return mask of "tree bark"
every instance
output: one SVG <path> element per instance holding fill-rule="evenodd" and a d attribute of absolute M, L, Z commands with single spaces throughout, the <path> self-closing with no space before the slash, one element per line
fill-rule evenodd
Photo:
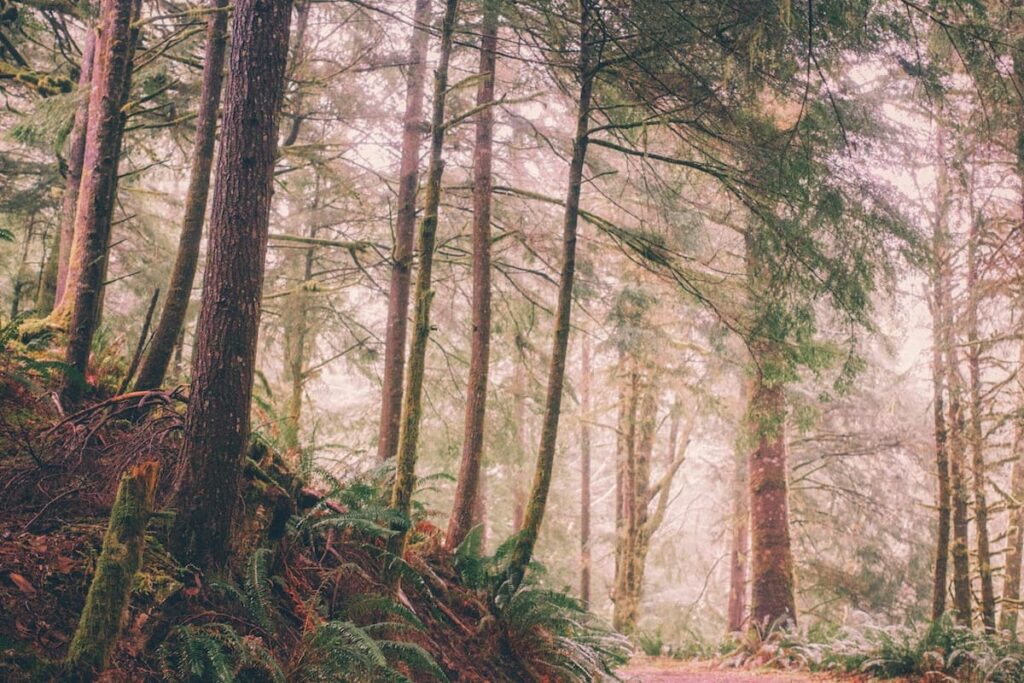
<path fill-rule="evenodd" d="M 249 434 L 250 408 L 259 323 L 280 107 L 288 47 L 291 0 L 239 0 L 235 3 L 231 31 L 232 37 L 220 149 L 211 213 L 209 246 L 193 361 L 191 392 L 186 417 L 180 461 L 184 468 L 178 493 L 179 509 L 171 536 L 172 549 L 180 561 L 205 569 L 226 565 L 231 555 L 233 522 L 239 504 L 240 482 Z"/>
<path fill-rule="evenodd" d="M 750 427 L 757 445 L 751 453 L 749 467 L 752 561 L 751 619 L 755 628 L 764 629 L 780 624 L 796 625 L 793 567 L 788 508 L 788 463 L 785 427 L 786 405 L 784 385 L 767 381 L 763 373 L 759 371 L 749 410 Z"/>
<path fill-rule="evenodd" d="M 452 50 L 454 28 L 459 0 L 447 0 L 442 25 L 439 59 L 435 72 L 431 129 L 430 158 L 423 216 L 419 228 L 420 260 L 415 289 L 415 308 L 412 338 L 406 375 L 396 459 L 396 475 L 391 497 L 391 507 L 408 518 L 416 477 L 415 470 L 422 413 L 422 400 L 426 353 L 430 331 L 430 309 L 433 296 L 432 285 L 432 268 L 434 255 L 443 170 L 443 145 L 445 134 L 445 106 L 448 87 L 448 66 Z M 399 556 L 403 555 L 408 528 L 401 528 L 389 539 L 388 548 L 391 553 Z"/>
<path fill-rule="evenodd" d="M 121 631 L 124 612 L 129 603 L 132 586 L 135 576 L 142 566 L 146 527 L 152 510 L 158 469 L 157 462 L 147 462 L 134 468 L 122 477 L 92 581 L 90 585 L 85 604 L 65 662 L 65 668 L 71 680 L 94 680 L 105 669 L 114 650 Z"/>
<path fill-rule="evenodd" d="M 160 317 L 134 386 L 137 391 L 157 388 L 163 383 L 176 341 L 184 324 L 198 263 L 213 162 L 217 123 L 217 115 L 220 104 L 227 37 L 227 0 L 210 0 L 210 14 L 207 20 L 203 78 L 197 115 L 189 182 L 177 254 Z"/>
<path fill-rule="evenodd" d="M 99 315 L 99 306 L 108 251 L 113 206 L 115 199 L 125 117 L 124 109 L 129 96 L 133 58 L 139 29 L 131 25 L 139 13 L 140 0 L 105 0 L 100 7 L 99 32 L 94 64 L 82 174 L 75 216 L 74 231 L 65 295 L 60 306 L 54 312 L 57 320 L 70 320 L 65 362 L 75 373 L 66 375 L 61 393 L 65 407 L 75 406 L 81 397 L 92 343 Z"/>
<path fill-rule="evenodd" d="M 461 463 L 445 545 L 450 551 L 460 544 L 471 527 L 483 453 L 489 358 L 491 309 L 490 241 L 493 129 L 494 122 L 493 109 L 489 104 L 494 100 L 498 15 L 498 0 L 484 0 L 479 63 L 480 80 L 478 85 L 476 103 L 481 109 L 477 115 L 475 137 L 473 177 L 473 215 L 472 238 L 473 265 L 472 312 L 472 339 L 465 416 L 465 428 Z"/>
<path fill-rule="evenodd" d="M 580 503 L 581 507 L 580 540 L 580 594 L 583 607 L 589 608 L 591 597 L 591 570 L 592 556 L 590 536 L 591 518 L 591 444 L 590 423 L 592 419 L 590 394 L 592 377 L 590 337 L 583 333 L 581 343 L 580 400 L 580 467 L 581 485 Z"/>
<path fill-rule="evenodd" d="M 427 52 L 431 11 L 431 0 L 416 0 L 413 33 L 410 41 L 405 113 L 404 117 L 393 256 L 389 292 L 389 302 L 385 342 L 385 357 L 378 445 L 378 458 L 386 460 L 395 456 L 400 429 L 411 275 L 416 217 L 416 200 L 419 166 L 419 152 L 423 135 L 422 124 Z"/>
<path fill-rule="evenodd" d="M 577 69 L 580 86 L 577 108 L 577 118 L 568 175 L 568 184 L 563 221 L 562 260 L 543 421 L 535 471 L 522 529 L 512 551 L 508 567 L 509 588 L 516 589 L 521 583 L 533 554 L 544 516 L 553 468 L 557 439 L 569 335 L 576 256 L 576 242 L 583 174 L 588 140 L 592 90 L 595 73 L 592 57 L 596 6 L 589 0 L 580 0 L 580 28 Z"/>
<path fill-rule="evenodd" d="M 978 243 L 980 239 L 978 223 L 982 218 L 972 216 L 968 239 L 968 253 L 967 292 L 968 300 L 967 323 L 968 359 L 970 390 L 970 444 L 972 459 L 972 474 L 976 536 L 976 550 L 981 592 L 981 616 L 985 630 L 989 633 L 995 633 L 995 598 L 988 526 L 988 509 L 986 497 L 986 483 L 987 479 L 984 450 L 984 439 L 982 419 L 981 376 L 980 362 L 981 350 L 979 335 L 978 311 L 980 294 L 978 290 Z"/>
<path fill-rule="evenodd" d="M 48 266 L 48 271 L 55 267 L 52 299 L 49 306 L 38 309 L 40 314 L 49 314 L 53 308 L 61 303 L 66 291 L 68 269 L 74 232 L 76 208 L 82 176 L 91 96 L 90 90 L 95 59 L 96 33 L 91 27 L 87 32 L 83 49 L 78 86 L 76 95 L 78 99 L 72 128 L 70 134 L 67 161 L 67 173 L 60 217 L 59 233 L 57 239 L 57 258 L 53 266 Z"/>
<path fill-rule="evenodd" d="M 932 620 L 937 621 L 945 612 L 946 599 L 948 588 L 948 566 L 950 550 L 951 490 L 944 394 L 945 378 L 945 365 L 943 347 L 943 333 L 944 315 L 942 311 L 945 300 L 942 276 L 937 266 L 933 275 L 933 296 L 932 305 L 933 327 L 932 372 L 933 396 L 933 411 L 937 489 L 936 509 L 938 514 L 936 549 L 933 577 L 932 608 Z M 939 253 L 936 246 L 935 253 Z"/>
<path fill-rule="evenodd" d="M 1007 536 L 1006 562 L 999 627 L 1003 631 L 1008 633 L 1015 641 L 1017 637 L 1021 592 L 1022 560 L 1024 556 L 1024 418 L 1018 415 L 1014 421 L 1013 462 L 1011 476 L 1011 498 Z M 1018 377 L 1018 402 L 1024 395 L 1024 378 Z M 1024 343 L 1020 343 L 1018 362 L 1024 365 Z"/>
<path fill-rule="evenodd" d="M 1014 456 L 1011 478 L 1011 491 L 1012 501 L 1007 539 L 1006 566 L 1003 588 L 1002 607 L 1000 618 L 1000 629 L 1008 632 L 1013 640 L 1017 638 L 1018 615 L 1020 607 L 1020 593 L 1022 566 L 1022 556 L 1024 552 L 1024 474 L 1024 419 L 1019 414 L 1015 421 Z M 1017 0 L 1012 5 L 1014 41 L 1011 52 L 1013 65 L 1013 77 L 1019 93 L 1024 85 L 1024 3 Z M 1024 107 L 1018 102 L 1016 121 L 1017 144 L 1015 165 L 1017 178 L 1024 183 Z M 1018 372 L 1018 411 L 1024 404 L 1024 380 Z M 1019 368 L 1024 362 L 1024 341 L 1019 346 Z M 1018 201 L 1022 211 L 1020 219 L 1024 226 L 1024 192 Z M 1018 264 L 1018 273 L 1024 273 L 1024 264 Z"/>
<path fill-rule="evenodd" d="M 732 515 L 732 530 L 730 554 L 730 588 L 727 609 L 727 630 L 732 633 L 741 632 L 747 622 L 747 570 L 749 555 L 749 527 L 750 513 L 748 501 L 748 489 L 747 460 L 744 449 L 738 445 L 734 459 Z M 746 439 L 741 438 L 740 443 L 746 443 Z"/>

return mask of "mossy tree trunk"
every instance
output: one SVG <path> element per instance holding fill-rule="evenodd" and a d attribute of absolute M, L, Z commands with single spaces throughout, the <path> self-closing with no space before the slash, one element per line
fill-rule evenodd
<path fill-rule="evenodd" d="M 139 30 L 131 24 L 139 13 L 140 0 L 106 0 L 100 4 L 99 30 L 90 92 L 89 115 L 83 160 L 83 169 L 77 204 L 65 295 L 50 317 L 62 326 L 67 320 L 68 338 L 65 361 L 75 372 L 66 377 L 61 390 L 62 399 L 67 407 L 75 406 L 81 396 L 93 338 L 100 314 L 99 307 L 107 258 L 112 215 L 116 194 L 123 133 L 126 117 L 125 108 L 129 95 L 134 54 Z"/>
<path fill-rule="evenodd" d="M 160 316 L 134 386 L 136 391 L 158 388 L 163 382 L 178 338 L 184 325 L 198 263 L 214 156 L 218 110 L 220 106 L 227 38 L 228 0 L 210 0 L 210 13 L 207 20 L 203 75 L 197 115 L 188 188 L 186 194 L 183 220 L 176 257 Z"/>
<path fill-rule="evenodd" d="M 55 305 L 61 302 L 65 294 L 77 204 L 82 175 L 91 96 L 90 91 L 95 58 L 96 36 L 95 28 L 87 31 L 83 48 L 78 87 L 76 92 L 77 102 L 72 128 L 69 136 L 65 187 L 60 215 L 59 232 L 56 239 L 57 253 L 55 261 L 47 266 L 47 273 L 44 277 L 45 291 L 37 305 L 37 312 L 41 315 L 50 313 Z M 51 293 L 49 281 L 51 272 L 53 280 Z"/>
<path fill-rule="evenodd" d="M 402 515 L 409 516 L 416 477 L 415 469 L 418 451 L 418 440 L 422 414 L 422 399 L 427 346 L 430 332 L 430 309 L 433 296 L 432 285 L 432 270 L 437 228 L 443 170 L 443 146 L 445 134 L 445 105 L 448 89 L 448 66 L 452 50 L 454 30 L 459 0 L 447 0 L 442 22 L 439 58 L 434 74 L 434 97 L 431 125 L 430 157 L 423 216 L 419 228 L 420 261 L 416 279 L 413 330 L 406 373 L 396 457 L 396 475 L 391 497 L 391 507 Z M 388 550 L 399 557 L 404 551 L 407 529 L 401 528 L 389 539 Z"/>
<path fill-rule="evenodd" d="M 409 48 L 406 105 L 404 116 L 396 216 L 394 230 L 394 243 L 390 279 L 388 312 L 385 339 L 385 356 L 378 444 L 378 456 L 382 461 L 395 457 L 400 432 L 410 289 L 416 219 L 416 199 L 419 170 L 419 156 L 423 132 L 423 110 L 427 53 L 431 16 L 431 0 L 416 0 L 413 19 L 414 26 Z"/>
<path fill-rule="evenodd" d="M 941 308 L 944 304 L 942 277 L 936 266 L 932 275 L 933 293 L 931 303 L 933 323 L 932 373 L 933 395 L 933 415 L 937 490 L 936 495 L 937 527 L 936 550 L 933 575 L 932 606 L 932 620 L 937 621 L 945 612 L 948 587 L 948 569 L 950 549 L 951 515 L 951 492 L 948 447 L 948 435 L 945 410 L 945 358 L 942 346 L 942 328 L 944 316 Z"/>
<path fill-rule="evenodd" d="M 477 107 L 473 164 L 472 276 L 472 333 L 465 416 L 464 440 L 460 468 L 445 543 L 447 548 L 454 549 L 461 543 L 472 526 L 483 454 L 491 326 L 491 258 L 490 254 L 491 232 L 491 199 L 494 113 L 491 104 L 494 100 L 498 18 L 498 0 L 484 0 L 481 28 L 479 67 L 480 80 L 478 84 L 476 100 Z"/>
<path fill-rule="evenodd" d="M 233 9 L 229 63 L 230 78 L 225 89 L 221 144 L 211 212 L 209 248 L 193 358 L 191 391 L 186 416 L 180 460 L 183 470 L 177 498 L 178 510 L 171 536 L 171 548 L 179 560 L 206 569 L 226 565 L 231 556 L 233 520 L 239 507 L 240 485 L 249 437 L 251 399 L 259 325 L 279 117 L 289 40 L 291 0 L 238 0 Z"/>
<path fill-rule="evenodd" d="M 972 473 L 977 561 L 981 593 L 980 605 L 982 621 L 986 632 L 995 633 L 995 599 L 988 524 L 988 510 L 986 490 L 987 476 L 985 459 L 982 414 L 981 360 L 982 348 L 979 332 L 978 312 L 980 295 L 978 279 L 979 275 L 978 246 L 981 239 L 980 230 L 980 216 L 971 216 L 967 254 L 967 357 L 969 372 L 970 421 L 969 426 L 969 440 L 972 462 L 971 469 Z"/>
<path fill-rule="evenodd" d="M 108 526 L 84 607 L 65 662 L 66 671 L 72 680 L 94 680 L 106 667 L 119 638 L 125 611 L 128 606 L 134 577 L 142 566 L 146 527 L 152 508 L 158 469 L 157 462 L 148 462 L 135 467 L 122 478 L 110 516 Z"/>
<path fill-rule="evenodd" d="M 522 530 L 517 537 L 507 568 L 510 589 L 520 586 L 532 556 L 544 518 L 556 449 L 569 336 L 576 257 L 577 230 L 591 110 L 591 101 L 595 70 L 597 7 L 593 0 L 581 0 L 576 72 L 580 85 L 577 107 L 577 118 L 569 167 L 567 192 L 564 206 L 561 267 L 557 303 L 540 441 L 532 485 L 525 512 Z"/>

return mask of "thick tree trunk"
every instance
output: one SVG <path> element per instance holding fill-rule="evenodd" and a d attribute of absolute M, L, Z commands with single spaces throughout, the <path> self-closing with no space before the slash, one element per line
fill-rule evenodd
<path fill-rule="evenodd" d="M 227 35 L 227 0 L 210 0 L 211 13 L 207 20 L 203 78 L 198 108 L 189 182 L 177 254 L 162 310 L 145 358 L 134 386 L 136 390 L 154 389 L 162 384 L 170 363 L 175 343 L 184 324 L 198 263 L 215 146 L 218 110 L 220 106 Z"/>
<path fill-rule="evenodd" d="M 580 473 L 581 481 L 580 494 L 581 516 L 580 529 L 580 595 L 583 606 L 589 608 L 591 596 L 591 567 L 592 557 L 590 536 L 591 518 L 591 444 L 590 423 L 592 419 L 590 394 L 592 377 L 590 340 L 589 335 L 583 333 L 581 343 L 580 400 Z"/>
<path fill-rule="evenodd" d="M 749 474 L 752 558 L 751 595 L 751 620 L 755 628 L 764 629 L 783 623 L 796 624 L 793 559 L 789 526 L 788 501 L 788 464 L 785 426 L 786 412 L 785 388 L 780 384 L 768 382 L 759 371 L 751 400 L 748 418 L 756 446 L 749 457 Z M 760 366 L 767 358 L 765 353 L 758 362 Z"/>
<path fill-rule="evenodd" d="M 405 113 L 404 117 L 396 217 L 385 344 L 385 358 L 378 446 L 378 458 L 386 460 L 396 455 L 398 436 L 400 431 L 407 328 L 416 213 L 416 201 L 419 167 L 419 152 L 423 135 L 422 123 L 427 51 L 431 13 L 431 0 L 416 0 L 413 33 L 410 41 Z"/>
<path fill-rule="evenodd" d="M 71 680 L 94 680 L 106 668 L 120 635 L 124 612 L 128 606 L 133 582 L 142 565 L 146 527 L 152 510 L 158 467 L 157 462 L 148 462 L 134 468 L 123 476 L 110 515 L 108 526 L 84 607 L 65 662 L 66 671 Z"/>
<path fill-rule="evenodd" d="M 232 37 L 220 149 L 211 214 L 209 246 L 192 368 L 192 381 L 180 460 L 184 468 L 178 495 L 179 509 L 172 532 L 172 548 L 181 563 L 192 563 L 204 569 L 226 565 L 231 553 L 233 520 L 238 507 L 241 474 L 249 436 L 250 406 L 258 331 L 280 107 L 288 46 L 291 0 L 238 0 L 234 6 L 231 33 Z"/>
<path fill-rule="evenodd" d="M 491 309 L 490 245 L 491 237 L 491 178 L 494 114 L 490 103 L 494 100 L 498 12 L 498 0 L 484 0 L 479 63 L 480 80 L 478 85 L 476 103 L 481 109 L 477 115 L 474 153 L 472 249 L 473 253 L 472 338 L 466 402 L 464 438 L 460 470 L 446 538 L 446 548 L 453 549 L 462 542 L 471 527 L 483 452 L 489 357 Z"/>
<path fill-rule="evenodd" d="M 543 420 L 539 447 L 532 486 L 525 514 L 522 531 L 518 536 L 509 561 L 508 572 L 511 589 L 520 585 L 533 554 L 544 516 L 553 468 L 557 439 L 569 335 L 576 256 L 576 242 L 582 184 L 588 139 L 594 70 L 591 56 L 596 7 L 592 5 L 592 0 L 582 0 L 580 4 L 581 15 L 577 71 L 580 87 L 577 109 L 577 119 L 569 168 L 563 226 L 561 271 Z"/>
<path fill-rule="evenodd" d="M 60 304 L 66 292 L 68 270 L 75 225 L 75 217 L 82 176 L 91 96 L 90 90 L 95 59 L 96 31 L 90 28 L 87 32 L 83 49 L 78 88 L 76 95 L 78 99 L 72 128 L 70 134 L 67 161 L 67 173 L 60 217 L 59 233 L 57 237 L 57 256 L 54 265 L 47 270 L 55 267 L 52 300 L 47 310 L 39 309 L 39 314 L 48 314 L 55 306 Z"/>
<path fill-rule="evenodd" d="M 415 289 L 415 308 L 412 337 L 407 368 L 396 459 L 396 476 L 391 498 L 391 507 L 404 516 L 409 516 L 416 476 L 415 470 L 422 413 L 422 399 L 426 354 L 430 331 L 430 309 L 433 296 L 432 283 L 432 268 L 434 255 L 443 170 L 443 145 L 445 134 L 445 106 L 448 87 L 448 66 L 452 50 L 454 29 L 459 0 L 447 0 L 442 24 L 439 60 L 435 71 L 433 112 L 432 110 L 430 157 L 423 216 L 419 228 L 420 260 Z M 402 528 L 390 538 L 388 544 L 389 551 L 400 556 L 404 551 L 407 529 Z"/>
<path fill-rule="evenodd" d="M 74 231 L 65 296 L 54 313 L 58 321 L 69 320 L 65 363 L 75 371 L 64 379 L 61 393 L 65 406 L 74 406 L 81 398 L 93 337 L 98 322 L 100 301 L 106 264 L 113 207 L 115 199 L 125 117 L 124 108 L 129 96 L 133 58 L 139 29 L 132 27 L 133 19 L 138 16 L 140 0 L 107 0 L 101 3 L 99 29 L 90 95 L 89 116 L 83 160 L 83 169 L 75 216 Z"/>
<path fill-rule="evenodd" d="M 749 551 L 749 519 L 747 461 L 744 449 L 738 447 L 735 454 L 733 475 L 732 528 L 730 556 L 730 585 L 727 609 L 727 628 L 729 632 L 734 633 L 742 631 L 747 622 L 747 570 Z M 744 444 L 746 439 L 740 439 Z"/>
<path fill-rule="evenodd" d="M 982 419 L 981 376 L 980 362 L 981 352 L 978 326 L 978 311 L 980 294 L 978 290 L 978 243 L 980 239 L 978 222 L 980 218 L 972 216 L 968 239 L 968 255 L 967 292 L 968 300 L 967 323 L 968 358 L 970 389 L 970 434 L 969 439 L 972 458 L 972 473 L 978 568 L 981 592 L 981 616 L 986 632 L 995 633 L 995 598 L 988 526 L 988 509 L 986 497 L 986 484 L 987 478 L 984 451 L 984 440 Z"/>

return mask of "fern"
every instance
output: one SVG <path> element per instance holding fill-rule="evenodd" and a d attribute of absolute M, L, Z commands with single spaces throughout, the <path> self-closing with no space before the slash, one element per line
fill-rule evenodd
<path fill-rule="evenodd" d="M 269 568 L 273 553 L 269 548 L 260 548 L 254 552 L 247 565 L 244 587 L 244 600 L 250 614 L 258 625 L 269 633 L 273 633 L 273 624 L 270 617 L 271 611 L 270 578 Z"/>
<path fill-rule="evenodd" d="M 577 681 L 595 681 L 606 675 L 611 675 L 613 668 L 626 662 L 631 652 L 631 647 L 627 639 L 602 623 L 568 594 L 527 585 L 511 594 L 499 617 L 504 636 L 510 648 L 526 671 L 535 678 Z"/>
<path fill-rule="evenodd" d="M 427 674 L 435 680 L 447 682 L 449 678 L 436 663 L 426 650 L 414 643 L 395 641 L 381 641 L 380 646 L 382 651 L 389 662 L 393 666 L 397 663 L 405 664 L 410 670 L 423 674 Z"/>
<path fill-rule="evenodd" d="M 214 623 L 200 626 L 186 625 L 175 628 L 164 643 L 159 647 L 157 653 L 163 678 L 172 683 L 231 683 L 241 679 L 240 672 L 246 672 L 245 680 L 268 680 L 277 683 L 284 683 L 285 676 L 275 658 L 257 639 L 240 637 L 231 627 L 225 624 Z"/>

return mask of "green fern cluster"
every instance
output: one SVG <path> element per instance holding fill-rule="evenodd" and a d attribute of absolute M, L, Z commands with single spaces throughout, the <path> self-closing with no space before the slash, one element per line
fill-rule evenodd
<path fill-rule="evenodd" d="M 212 581 L 211 585 L 238 605 L 256 635 L 241 636 L 230 624 L 219 622 L 198 625 L 190 624 L 176 627 L 159 649 L 158 655 L 163 678 L 174 683 L 188 683 L 232 681 L 301 682 L 410 682 L 407 671 L 416 674 L 415 680 L 447 681 L 445 674 L 426 651 L 417 644 L 394 639 L 403 635 L 417 635 L 425 626 L 412 610 L 384 596 L 369 594 L 354 596 L 343 605 L 337 619 L 325 620 L 301 634 L 296 645 L 291 639 L 278 637 L 278 611 L 274 606 L 273 585 L 283 580 L 273 574 L 273 551 L 263 547 L 250 556 L 240 587 L 228 581 Z"/>
<path fill-rule="evenodd" d="M 524 670 L 533 677 L 540 680 L 589 681 L 599 680 L 627 661 L 631 653 L 631 643 L 586 610 L 580 602 L 564 592 L 547 589 L 536 585 L 536 577 L 543 575 L 543 567 L 535 564 L 529 575 L 532 579 L 513 592 L 506 580 L 508 559 L 515 542 L 515 536 L 501 545 L 492 556 L 482 555 L 482 527 L 475 527 L 454 553 L 454 565 L 463 585 L 495 595 L 494 606 L 502 637 Z"/>
<path fill-rule="evenodd" d="M 27 388 L 33 384 L 33 377 L 45 381 L 54 373 L 65 373 L 75 381 L 84 381 L 81 375 L 72 367 L 61 361 L 43 359 L 41 354 L 49 346 L 50 332 L 34 336 L 28 341 L 21 341 L 21 329 L 30 314 L 23 312 L 0 327 L 0 375 L 6 380 Z"/>

